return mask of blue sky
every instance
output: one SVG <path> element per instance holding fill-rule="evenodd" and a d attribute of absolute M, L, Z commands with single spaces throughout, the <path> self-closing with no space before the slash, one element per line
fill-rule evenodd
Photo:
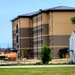
<path fill-rule="evenodd" d="M 36 11 L 40 9 L 45 9 L 58 6 L 68 6 L 75 7 L 75 0 L 0 0 L 0 47 L 6 47 L 6 48 L 11 46 L 12 42 L 12 22 L 11 24 L 10 20 L 19 15 L 32 12 Z"/>

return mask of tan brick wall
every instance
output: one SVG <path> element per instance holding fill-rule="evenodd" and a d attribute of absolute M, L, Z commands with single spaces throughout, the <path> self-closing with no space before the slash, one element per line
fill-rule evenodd
<path fill-rule="evenodd" d="M 33 27 L 36 27 L 36 17 L 37 16 L 33 17 Z"/>
<path fill-rule="evenodd" d="M 42 24 L 48 24 L 49 22 L 49 15 L 46 13 L 42 13 Z"/>
<path fill-rule="evenodd" d="M 16 21 L 12 22 L 12 30 L 16 30 L 16 25 L 18 24 L 18 20 L 14 20 Z"/>
<path fill-rule="evenodd" d="M 71 34 L 74 29 L 75 31 L 75 25 L 72 24 L 70 20 L 74 15 L 75 17 L 75 12 L 52 12 L 54 13 L 49 13 L 50 15 L 50 19 L 49 24 L 50 30 L 52 30 L 51 27 L 52 29 L 51 25 L 52 27 L 52 22 L 53 20 L 53 35 L 70 35 Z M 52 31 L 49 31 L 49 32 L 51 35 Z"/>
<path fill-rule="evenodd" d="M 29 28 L 29 18 L 20 18 L 19 21 L 20 19 L 19 23 L 20 21 L 20 28 Z"/>

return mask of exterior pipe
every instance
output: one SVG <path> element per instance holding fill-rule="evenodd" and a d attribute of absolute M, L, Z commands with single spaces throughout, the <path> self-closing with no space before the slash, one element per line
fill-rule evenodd
<path fill-rule="evenodd" d="M 38 17 L 36 15 L 36 25 L 37 29 L 36 27 L 37 33 L 37 59 L 38 57 Z"/>

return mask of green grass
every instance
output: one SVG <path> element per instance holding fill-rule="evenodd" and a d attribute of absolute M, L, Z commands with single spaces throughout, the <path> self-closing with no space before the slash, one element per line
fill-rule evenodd
<path fill-rule="evenodd" d="M 13 69 L 6 69 L 8 68 L 4 69 L 2 69 L 4 68 L 0 69 L 0 75 L 75 75 L 75 67 L 70 67 L 66 68 L 26 68 L 18 69 L 20 68 L 16 69 L 12 68 Z"/>

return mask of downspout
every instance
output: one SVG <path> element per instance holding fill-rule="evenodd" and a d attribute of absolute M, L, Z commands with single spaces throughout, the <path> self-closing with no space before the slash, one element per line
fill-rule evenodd
<path fill-rule="evenodd" d="M 33 42 L 33 37 L 34 39 L 33 32 L 33 17 L 32 20 L 32 42 Z M 30 43 L 32 44 L 33 56 L 34 58 L 34 44 L 35 43 Z"/>
<path fill-rule="evenodd" d="M 29 20 L 29 42 L 31 45 L 30 35 L 31 31 L 30 30 L 30 17 Z"/>
<path fill-rule="evenodd" d="M 37 29 L 36 27 L 37 33 L 37 59 L 38 57 L 38 17 L 36 15 L 36 25 Z"/>
<path fill-rule="evenodd" d="M 21 30 L 20 19 L 19 21 L 19 26 L 20 32 L 19 30 L 20 42 L 20 48 L 19 46 L 20 50 L 19 52 L 20 56 L 19 54 L 19 60 L 21 56 Z"/>
<path fill-rule="evenodd" d="M 53 10 L 52 12 L 52 51 L 53 49 Z"/>
<path fill-rule="evenodd" d="M 42 24 L 42 11 L 41 14 L 41 50 L 42 48 L 43 43 L 42 34 L 42 29 L 43 31 Z"/>
<path fill-rule="evenodd" d="M 31 47 L 31 38 L 30 40 L 31 35 L 30 24 L 30 17 L 29 20 L 29 51 Z M 29 56 L 30 56 L 30 55 L 29 54 Z"/>
<path fill-rule="evenodd" d="M 14 32 L 13 28 L 14 24 L 12 21 L 12 40 L 13 38 L 12 42 L 13 42 L 12 44 L 14 49 Z"/>

